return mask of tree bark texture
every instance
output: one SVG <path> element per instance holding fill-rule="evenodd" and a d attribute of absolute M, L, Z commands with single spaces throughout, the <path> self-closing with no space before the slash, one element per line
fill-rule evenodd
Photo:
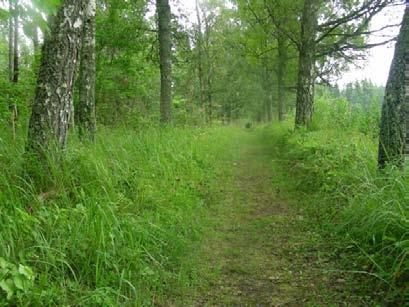
<path fill-rule="evenodd" d="M 386 87 L 384 100 L 382 108 L 382 113 L 380 129 L 380 136 L 378 158 L 378 165 L 382 169 L 388 162 L 397 166 L 401 166 L 404 160 L 404 153 L 409 154 L 409 7 L 407 6 L 396 45 L 395 52 Z"/>
<path fill-rule="evenodd" d="M 171 14 L 169 0 L 157 0 L 156 4 L 157 8 L 158 28 L 159 50 L 160 63 L 161 81 L 160 109 L 161 121 L 163 123 L 169 123 L 171 120 L 171 104 L 172 96 L 171 63 L 171 50 L 172 46 L 171 39 L 171 30 L 170 26 L 171 18 Z"/>
<path fill-rule="evenodd" d="M 297 88 L 296 111 L 296 117 L 295 124 L 297 127 L 304 126 L 308 127 L 311 122 L 313 113 L 314 94 L 315 72 L 314 73 L 315 65 L 316 37 L 318 22 L 318 18 L 319 0 L 305 0 L 301 22 L 301 42 L 299 46 L 299 67 Z"/>
<path fill-rule="evenodd" d="M 68 130 L 73 108 L 73 87 L 79 49 L 81 41 L 81 37 L 84 21 L 84 16 L 87 6 L 87 0 L 64 0 L 61 5 L 57 15 L 52 20 L 50 28 L 51 32 L 46 38 L 44 42 L 41 62 L 39 70 L 35 96 L 32 112 L 29 124 L 27 150 L 42 157 L 45 152 L 51 148 L 64 149 L 66 146 Z"/>
<path fill-rule="evenodd" d="M 95 104 L 95 80 L 96 66 L 95 43 L 95 26 L 96 4 L 96 0 L 89 0 L 88 6 L 86 11 L 82 37 L 79 84 L 79 100 L 75 111 L 80 138 L 94 140 L 96 127 Z"/>

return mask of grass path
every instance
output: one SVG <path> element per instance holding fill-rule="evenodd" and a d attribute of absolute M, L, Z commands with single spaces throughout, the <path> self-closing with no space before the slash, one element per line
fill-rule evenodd
<path fill-rule="evenodd" d="M 368 305 L 367 298 L 361 295 L 355 294 L 359 290 L 352 279 L 335 269 L 327 243 L 317 233 L 310 231 L 300 208 L 279 196 L 280 192 L 273 184 L 272 158 L 268 150 L 256 136 L 250 136 L 249 142 L 242 146 L 234 161 L 229 161 L 233 164 L 232 175 L 226 174 L 221 180 L 220 193 L 222 197 L 212 217 L 211 233 L 205 241 L 204 247 L 199 256 L 203 264 L 201 279 L 208 281 L 199 289 L 192 305 L 203 306 L 311 306 Z"/>

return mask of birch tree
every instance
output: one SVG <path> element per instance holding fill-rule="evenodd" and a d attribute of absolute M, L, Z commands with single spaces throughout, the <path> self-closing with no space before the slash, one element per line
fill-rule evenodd
<path fill-rule="evenodd" d="M 41 157 L 49 149 L 55 146 L 59 149 L 65 149 L 67 141 L 68 129 L 73 110 L 73 88 L 78 55 L 80 50 L 81 36 L 83 28 L 85 14 L 88 0 L 64 0 L 59 9 L 56 16 L 52 19 L 50 27 L 51 33 L 45 37 L 41 62 L 39 70 L 35 96 L 29 126 L 27 146 L 27 150 Z"/>

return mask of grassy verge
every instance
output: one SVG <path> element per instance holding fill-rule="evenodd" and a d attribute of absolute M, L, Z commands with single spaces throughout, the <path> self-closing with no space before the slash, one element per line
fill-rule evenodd
<path fill-rule="evenodd" d="M 378 172 L 376 165 L 377 140 L 370 129 L 359 129 L 359 124 L 355 125 L 355 120 L 348 116 L 348 112 L 354 113 L 352 108 L 343 113 L 327 111 L 336 108 L 332 105 L 319 104 L 317 110 L 319 121 L 311 131 L 294 131 L 290 124 L 272 126 L 263 130 L 263 139 L 270 144 L 274 159 L 277 184 L 293 198 L 297 198 L 310 217 L 311 227 L 319 228 L 333 248 L 333 256 L 340 259 L 345 272 L 361 276 L 365 280 L 372 280 L 364 286 L 368 292 L 385 302 L 401 303 L 409 300 L 409 234 L 409 209 L 408 205 L 409 185 L 408 172 L 390 169 L 382 173 Z M 346 125 L 351 122 L 350 126 L 341 127 L 336 121 L 339 116 L 345 117 L 341 122 Z M 328 113 L 326 126 L 322 120 L 324 111 Z"/>
<path fill-rule="evenodd" d="M 6 137 L 0 139 L 0 281 L 0 304 L 13 302 L 23 305 L 139 305 L 162 304 L 169 301 L 171 297 L 183 296 L 184 291 L 193 285 L 196 279 L 194 262 L 188 260 L 190 254 L 201 241 L 212 192 L 215 188 L 217 174 L 223 174 L 225 153 L 234 151 L 233 134 L 219 128 L 209 129 L 193 129 L 149 130 L 137 133 L 119 129 L 113 131 L 101 130 L 96 144 L 80 144 L 73 140 L 63 162 L 52 164 L 52 173 L 47 180 L 53 184 L 40 191 L 31 183 L 18 175 L 23 173 L 22 164 L 23 138 L 14 142 Z"/>

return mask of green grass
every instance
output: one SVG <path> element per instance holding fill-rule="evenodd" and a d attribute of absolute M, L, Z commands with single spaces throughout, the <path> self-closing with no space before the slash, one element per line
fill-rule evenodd
<path fill-rule="evenodd" d="M 345 108 L 344 102 L 332 101 L 318 101 L 315 121 L 312 130 L 308 131 L 303 130 L 295 131 L 289 121 L 282 125 L 274 125 L 264 129 L 260 136 L 270 144 L 274 159 L 277 183 L 293 198 L 298 198 L 303 207 L 309 212 L 311 227 L 319 227 L 332 243 L 337 257 L 343 258 L 344 270 L 371 279 L 368 285 L 369 291 L 378 291 L 385 301 L 399 302 L 408 301 L 409 281 L 409 174 L 407 170 L 403 171 L 392 169 L 380 173 L 377 169 L 377 123 L 366 118 L 374 118 L 372 113 L 362 113 L 358 116 L 353 108 Z"/>
<path fill-rule="evenodd" d="M 212 192 L 217 182 L 216 178 L 226 167 L 223 157 L 234 152 L 235 143 L 240 137 L 231 137 L 240 130 L 215 128 L 211 129 L 174 128 L 170 129 L 151 129 L 141 132 L 129 131 L 125 129 L 100 129 L 96 144 L 82 144 L 72 139 L 63 161 L 55 162 L 50 157 L 51 173 L 46 179 L 47 185 L 35 185 L 24 176 L 24 138 L 20 137 L 15 142 L 5 133 L 0 139 L 0 266 L 0 305 L 12 302 L 21 305 L 77 305 L 88 306 L 143 305 L 162 304 L 182 296 L 196 283 L 195 263 L 188 258 L 203 238 Z"/>
<path fill-rule="evenodd" d="M 38 176 L 35 184 L 25 175 L 24 136 L 20 135 L 14 141 L 5 127 L 0 135 L 0 305 L 24 305 L 139 306 L 146 305 L 181 304 L 200 287 L 205 287 L 206 266 L 202 265 L 199 251 L 204 238 L 215 221 L 210 221 L 223 192 L 223 185 L 232 178 L 231 165 L 240 147 L 246 143 L 246 132 L 234 127 L 198 128 L 173 128 L 166 129 L 147 129 L 138 132 L 121 128 L 111 130 L 100 128 L 95 144 L 83 144 L 73 138 L 62 161 L 53 156 L 49 156 L 50 174 L 45 175 L 33 166 Z M 354 109 L 342 102 L 319 99 L 313 129 L 294 131 L 289 122 L 256 130 L 260 142 L 267 143 L 274 163 L 272 188 L 290 193 L 290 198 L 298 198 L 311 228 L 322 236 L 334 251 L 328 252 L 330 257 L 342 260 L 342 270 L 362 277 L 362 283 L 380 298 L 397 304 L 407 300 L 409 273 L 409 172 L 391 169 L 381 173 L 376 168 L 377 124 L 374 113 Z"/>

